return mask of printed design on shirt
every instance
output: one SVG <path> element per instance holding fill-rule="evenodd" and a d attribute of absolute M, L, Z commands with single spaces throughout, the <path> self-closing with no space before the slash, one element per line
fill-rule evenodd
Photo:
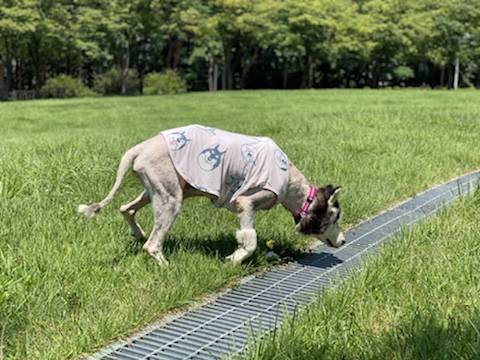
<path fill-rule="evenodd" d="M 168 144 L 170 148 L 171 149 L 175 151 L 181 150 L 183 148 L 192 140 L 188 139 L 185 134 L 185 130 L 181 132 L 175 132 L 168 134 Z"/>
<path fill-rule="evenodd" d="M 225 184 L 229 190 L 230 193 L 234 193 L 239 189 L 240 189 L 243 184 L 245 181 L 245 176 L 238 174 L 229 174 L 225 182 Z"/>
<path fill-rule="evenodd" d="M 207 148 L 200 153 L 198 157 L 198 163 L 201 169 L 205 171 L 211 171 L 217 168 L 221 163 L 223 159 L 223 155 L 224 155 L 226 151 L 219 151 L 219 144 L 213 147 Z"/>
<path fill-rule="evenodd" d="M 286 171 L 288 168 L 288 159 L 286 155 L 280 150 L 277 149 L 274 155 L 275 161 L 277 165 L 281 170 Z"/>
<path fill-rule="evenodd" d="M 241 151 L 242 157 L 245 162 L 245 163 L 255 165 L 255 162 L 257 158 L 258 152 L 256 148 L 251 144 L 243 144 L 241 147 Z"/>

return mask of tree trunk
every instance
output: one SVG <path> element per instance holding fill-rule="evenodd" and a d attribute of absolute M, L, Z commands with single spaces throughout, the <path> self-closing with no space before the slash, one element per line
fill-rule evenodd
<path fill-rule="evenodd" d="M 218 65 L 215 61 L 214 63 L 213 76 L 213 91 L 217 91 L 218 89 Z"/>
<path fill-rule="evenodd" d="M 94 76 L 93 65 L 91 61 L 88 61 L 85 65 L 85 70 L 84 79 L 89 87 L 92 87 L 94 84 Z"/>
<path fill-rule="evenodd" d="M 176 69 L 180 63 L 181 58 L 182 44 L 180 41 L 177 41 L 175 45 L 175 49 L 173 55 L 172 69 Z"/>
<path fill-rule="evenodd" d="M 128 74 L 130 62 L 130 51 L 128 43 L 126 48 L 124 54 L 123 52 L 122 71 L 122 75 L 121 94 L 126 96 L 127 92 L 127 84 Z"/>
<path fill-rule="evenodd" d="M 34 91 L 35 89 L 36 94 L 39 94 L 40 92 L 40 70 L 39 65 L 36 61 L 34 64 L 34 69 L 35 87 Z"/>
<path fill-rule="evenodd" d="M 208 79 L 208 83 L 209 91 L 217 91 L 218 89 L 218 66 L 214 59 L 209 60 Z"/>
<path fill-rule="evenodd" d="M 441 65 L 440 80 L 440 87 L 442 87 L 443 88 L 445 84 L 445 66 L 443 65 Z"/>
<path fill-rule="evenodd" d="M 452 71 L 452 67 L 450 63 L 447 68 L 447 85 L 450 90 L 452 88 L 453 80 Z"/>
<path fill-rule="evenodd" d="M 8 43 L 6 43 L 5 65 L 6 69 L 6 79 L 4 87 L 4 90 L 6 99 L 8 99 L 10 95 L 12 88 L 13 69 L 12 68 L 11 49 Z"/>
<path fill-rule="evenodd" d="M 165 64 L 167 68 L 171 68 L 172 59 L 173 55 L 173 41 L 170 39 L 169 38 L 168 45 L 168 50 L 167 54 L 166 63 Z"/>
<path fill-rule="evenodd" d="M 5 100 L 7 99 L 6 94 L 5 84 L 4 77 L 4 73 L 5 73 L 4 69 L 3 58 L 0 58 L 0 100 Z"/>
<path fill-rule="evenodd" d="M 40 65 L 39 70 L 40 68 L 40 74 L 39 79 L 40 77 L 39 85 L 39 89 L 36 94 L 37 97 L 39 97 L 41 88 L 46 82 L 48 77 L 47 73 L 48 73 L 47 69 L 48 71 L 47 63 L 43 61 L 43 59 L 42 58 Z"/>
<path fill-rule="evenodd" d="M 311 55 L 307 55 L 306 61 L 305 64 L 305 71 L 304 71 L 302 76 L 301 87 L 304 88 L 312 88 L 313 86 L 313 69 L 314 71 L 313 63 L 313 59 Z"/>
<path fill-rule="evenodd" d="M 145 38 L 143 38 L 139 46 L 138 55 L 138 64 L 137 66 L 138 74 L 140 81 L 140 87 L 139 92 L 143 93 L 146 68 L 147 48 L 148 40 Z"/>
<path fill-rule="evenodd" d="M 308 74 L 308 78 L 307 87 L 309 88 L 313 88 L 313 79 L 314 69 L 314 65 L 313 61 L 312 56 L 309 55 L 308 57 L 307 64 Z"/>
<path fill-rule="evenodd" d="M 40 39 L 36 38 L 34 34 L 28 45 L 28 50 L 32 63 L 34 70 L 34 88 L 36 96 L 39 96 L 40 92 L 41 80 L 41 62 L 39 52 L 40 43 Z"/>
<path fill-rule="evenodd" d="M 223 47 L 224 53 L 224 63 L 222 77 L 222 86 L 223 90 L 228 90 L 233 88 L 233 83 L 232 64 L 232 52 L 231 45 L 228 41 L 226 44 L 225 42 Z"/>
<path fill-rule="evenodd" d="M 454 89 L 455 91 L 458 87 L 459 81 L 459 77 L 460 67 L 459 60 L 458 56 L 455 60 L 454 69 L 453 90 Z"/>
<path fill-rule="evenodd" d="M 374 88 L 379 88 L 379 80 L 380 76 L 379 71 L 380 66 L 378 62 L 379 61 L 374 60 L 372 68 L 372 76 L 371 87 Z"/>
<path fill-rule="evenodd" d="M 70 53 L 67 50 L 66 59 L 66 74 L 70 76 L 73 76 L 72 65 Z"/>
<path fill-rule="evenodd" d="M 258 58 L 258 48 L 255 47 L 251 56 L 242 65 L 242 71 L 240 79 L 240 88 L 243 89 L 245 88 L 247 78 L 249 73 L 252 68 L 256 63 Z"/>
<path fill-rule="evenodd" d="M 283 74 L 282 85 L 283 89 L 286 89 L 288 85 L 288 67 L 287 63 L 285 63 L 283 69 Z"/>
<path fill-rule="evenodd" d="M 209 92 L 214 91 L 214 65 L 215 67 L 214 61 L 212 58 L 209 62 L 208 71 L 208 90 L 211 91 Z"/>
<path fill-rule="evenodd" d="M 25 88 L 23 78 L 23 68 L 24 70 L 23 62 L 20 58 L 16 58 L 15 62 L 16 66 L 15 73 L 15 86 L 19 89 L 23 89 Z"/>

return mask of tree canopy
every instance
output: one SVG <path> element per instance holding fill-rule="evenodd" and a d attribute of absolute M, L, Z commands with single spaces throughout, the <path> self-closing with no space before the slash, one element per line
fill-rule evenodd
<path fill-rule="evenodd" d="M 146 74 L 172 69 L 182 74 L 190 90 L 257 88 L 426 86 L 453 87 L 456 82 L 464 86 L 480 86 L 480 0 L 0 0 L 0 97 L 6 97 L 11 91 L 26 90 L 38 92 L 48 79 L 63 74 L 78 78 L 86 85 L 92 86 L 96 76 L 115 68 L 123 75 L 122 93 L 126 93 L 126 79 L 130 76 L 138 76 L 141 92 Z"/>

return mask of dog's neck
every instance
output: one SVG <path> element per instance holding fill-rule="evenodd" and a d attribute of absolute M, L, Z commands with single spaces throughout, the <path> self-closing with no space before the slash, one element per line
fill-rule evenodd
<path fill-rule="evenodd" d="M 285 208 L 293 214 L 296 214 L 301 208 L 307 199 L 309 193 L 310 183 L 302 173 L 290 162 L 289 164 L 288 177 L 288 184 L 287 191 L 282 204 Z"/>

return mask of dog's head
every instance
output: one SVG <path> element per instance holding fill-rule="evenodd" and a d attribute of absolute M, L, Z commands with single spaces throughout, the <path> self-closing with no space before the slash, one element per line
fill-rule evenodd
<path fill-rule="evenodd" d="M 339 247 L 345 243 L 345 238 L 339 224 L 340 216 L 340 206 L 338 200 L 339 195 L 341 191 L 341 187 L 335 187 L 331 185 L 327 185 L 326 187 L 318 189 L 316 200 L 313 203 L 308 215 L 300 220 L 296 226 L 297 231 L 302 234 L 312 236 L 320 240 L 326 244 L 333 247 Z"/>

